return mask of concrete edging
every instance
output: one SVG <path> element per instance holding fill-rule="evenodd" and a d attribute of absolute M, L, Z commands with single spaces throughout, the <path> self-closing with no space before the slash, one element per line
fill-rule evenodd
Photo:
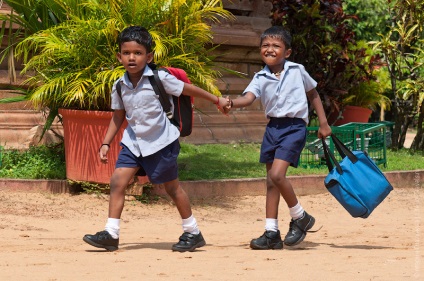
<path fill-rule="evenodd" d="M 265 195 L 266 191 L 266 183 L 265 178 L 249 178 L 247 179 L 231 179 L 207 181 L 182 181 L 181 185 L 192 199 L 200 199 L 230 196 L 234 197 L 239 196 L 254 196 Z M 44 192 L 57 193 L 70 193 L 75 192 L 65 180 L 36 180 L 14 179 L 6 179 L 2 178 L 0 181 L 0 191 Z M 313 175 L 311 176 L 290 176 L 289 178 L 294 188 L 297 195 L 310 195 L 328 192 L 323 183 L 325 175 Z M 387 178 L 394 188 L 410 188 L 417 187 L 417 181 L 419 184 L 424 176 L 424 170 L 414 170 L 412 171 L 397 171 L 384 173 Z M 161 196 L 167 196 L 163 187 L 159 185 L 155 185 L 151 193 Z"/>

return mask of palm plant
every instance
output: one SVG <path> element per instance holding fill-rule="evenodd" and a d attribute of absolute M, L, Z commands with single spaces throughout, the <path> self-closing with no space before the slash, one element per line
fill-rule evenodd
<path fill-rule="evenodd" d="M 12 81 L 15 82 L 16 76 L 14 61 L 14 50 L 16 46 L 21 40 L 29 35 L 57 24 L 66 19 L 66 14 L 64 9 L 53 1 L 25 0 L 6 0 L 7 4 L 12 8 L 12 12 L 9 14 L 0 13 L 0 21 L 3 22 L 0 34 L 0 39 L 7 38 L 7 47 L 1 52 L 0 62 L 8 58 L 8 65 L 9 75 Z M 17 29 L 13 30 L 16 25 Z"/>
<path fill-rule="evenodd" d="M 383 111 L 389 110 L 391 106 L 391 102 L 390 98 L 386 94 L 390 88 L 390 83 L 388 73 L 385 69 L 381 68 L 377 70 L 374 70 L 373 75 L 377 76 L 377 81 L 371 80 L 366 81 L 362 81 L 350 88 L 346 97 L 344 97 L 342 101 L 343 105 L 348 105 L 361 107 L 370 109 L 374 111 L 376 110 L 378 105 Z"/>
<path fill-rule="evenodd" d="M 160 66 L 173 66 L 185 69 L 192 82 L 217 95 L 219 91 L 214 83 L 220 73 L 213 69 L 213 57 L 205 46 L 211 43 L 212 35 L 210 23 L 217 22 L 223 18 L 232 18 L 232 14 L 223 9 L 221 0 L 44 0 L 32 2 L 42 2 L 44 11 L 48 11 L 47 19 L 53 18 L 58 20 L 25 36 L 16 46 L 15 56 L 23 59 L 24 65 L 23 73 L 34 72 L 25 82 L 29 89 L 25 97 L 40 109 L 48 109 L 49 113 L 46 130 L 58 113 L 58 108 L 66 108 L 94 110 L 109 110 L 111 87 L 114 81 L 124 73 L 124 69 L 118 62 L 115 56 L 118 50 L 116 41 L 119 31 L 130 25 L 140 25 L 149 29 L 155 41 L 155 63 Z M 18 22 L 22 18 L 29 18 L 24 14 L 18 14 L 9 19 Z M 10 1 L 12 8 L 19 1 Z"/>
<path fill-rule="evenodd" d="M 390 109 L 391 103 L 390 99 L 382 93 L 379 92 L 380 85 L 374 81 L 365 81 L 367 82 L 362 82 L 356 85 L 349 90 L 349 94 L 343 100 L 343 104 L 346 105 L 356 106 L 370 109 L 375 110 L 377 109 L 377 105 L 384 110 Z"/>

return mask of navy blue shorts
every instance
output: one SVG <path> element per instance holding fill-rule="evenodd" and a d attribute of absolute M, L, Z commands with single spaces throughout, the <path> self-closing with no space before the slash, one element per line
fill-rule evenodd
<path fill-rule="evenodd" d="M 154 154 L 144 157 L 142 156 L 136 157 L 125 145 L 121 144 L 122 148 L 120 152 L 116 163 L 115 168 L 133 168 L 140 167 L 136 175 L 141 176 L 145 176 L 147 175 L 151 183 L 156 184 L 160 184 L 174 180 L 178 177 L 178 171 L 177 160 L 180 149 L 180 145 L 178 139 Z"/>
<path fill-rule="evenodd" d="M 274 159 L 280 159 L 289 162 L 291 166 L 296 167 L 297 168 L 301 152 L 305 146 L 307 133 L 306 124 L 303 119 L 297 118 L 283 118 L 271 118 L 266 128 L 261 146 L 260 163 L 273 163 Z"/>

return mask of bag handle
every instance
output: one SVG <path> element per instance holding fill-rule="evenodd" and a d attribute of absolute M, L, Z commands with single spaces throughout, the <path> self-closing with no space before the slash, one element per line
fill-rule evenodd
<path fill-rule="evenodd" d="M 330 150 L 326 142 L 325 143 L 325 138 L 323 138 L 321 139 L 325 157 L 327 167 L 330 173 L 333 169 L 334 168 L 333 163 L 336 165 L 336 169 L 339 174 L 343 174 L 343 171 L 339 164 L 334 155 Z"/>
<path fill-rule="evenodd" d="M 332 163 L 336 166 L 336 169 L 339 174 L 343 174 L 343 171 L 340 165 L 336 159 L 334 155 L 330 150 L 324 138 L 323 137 L 322 142 L 323 148 L 327 166 L 330 172 L 332 171 L 334 167 Z M 352 163 L 356 163 L 359 159 L 333 134 L 332 134 L 331 137 L 336 148 L 339 153 L 342 157 L 343 158 L 348 157 L 349 159 Z"/>
<path fill-rule="evenodd" d="M 352 163 L 356 163 L 358 160 L 358 158 L 349 150 L 347 146 L 342 142 L 333 134 L 332 133 L 331 137 L 336 148 L 339 153 L 342 157 L 343 158 L 348 157 Z"/>

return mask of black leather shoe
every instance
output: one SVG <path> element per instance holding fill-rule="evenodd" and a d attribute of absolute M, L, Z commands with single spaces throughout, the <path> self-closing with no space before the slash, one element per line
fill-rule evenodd
<path fill-rule="evenodd" d="M 261 250 L 276 249 L 282 249 L 283 247 L 283 242 L 281 238 L 280 231 L 275 232 L 273 231 L 265 231 L 263 235 L 256 239 L 251 240 L 250 247 L 253 249 Z"/>
<path fill-rule="evenodd" d="M 303 217 L 296 220 L 292 219 L 290 223 L 289 230 L 284 240 L 284 244 L 288 246 L 293 246 L 298 244 L 303 241 L 306 235 L 307 231 L 311 229 L 315 223 L 315 219 L 305 211 Z"/>
<path fill-rule="evenodd" d="M 103 248 L 109 251 L 114 251 L 118 249 L 119 242 L 119 238 L 117 239 L 112 238 L 112 237 L 106 230 L 95 233 L 97 234 L 92 235 L 88 234 L 83 237 L 83 241 L 95 247 L 99 248 Z"/>
<path fill-rule="evenodd" d="M 184 232 L 179 238 L 179 242 L 173 245 L 172 248 L 173 251 L 183 252 L 190 251 L 190 252 L 195 250 L 195 249 L 203 246 L 207 244 L 206 243 L 201 233 L 197 234 L 193 234 L 186 232 Z"/>

